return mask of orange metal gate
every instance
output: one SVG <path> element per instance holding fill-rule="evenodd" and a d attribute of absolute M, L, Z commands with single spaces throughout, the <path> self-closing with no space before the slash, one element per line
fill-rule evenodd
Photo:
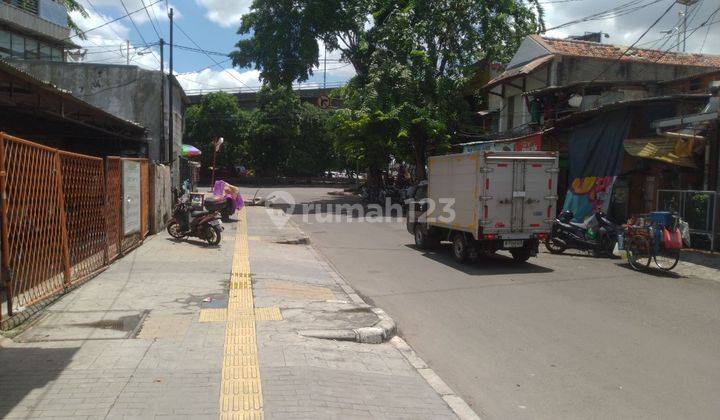
<path fill-rule="evenodd" d="M 122 182 L 121 175 L 121 158 L 111 157 L 106 159 L 106 197 L 107 257 L 109 263 L 120 255 L 122 234 L 121 231 Z"/>
<path fill-rule="evenodd" d="M 5 311 L 11 317 L 16 309 L 28 307 L 63 293 L 69 288 L 90 278 L 125 251 L 138 245 L 149 232 L 150 186 L 149 162 L 145 159 L 133 159 L 141 163 L 141 232 L 125 239 L 122 230 L 122 158 L 108 158 L 106 162 L 99 158 L 66 152 L 0 133 L 0 194 L 2 198 L 2 275 L 5 301 L 0 295 L 0 322 Z"/>

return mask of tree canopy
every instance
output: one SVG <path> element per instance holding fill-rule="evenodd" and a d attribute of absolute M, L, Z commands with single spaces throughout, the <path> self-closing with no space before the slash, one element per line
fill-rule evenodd
<path fill-rule="evenodd" d="M 427 155 L 447 151 L 453 136 L 470 112 L 465 87 L 476 71 L 476 64 L 482 60 L 488 63 L 508 61 L 524 37 L 542 29 L 542 9 L 538 1 L 510 0 L 487 1 L 471 0 L 254 0 L 249 14 L 245 15 L 238 33 L 243 36 L 232 55 L 234 64 L 240 66 L 255 66 L 268 86 L 289 86 L 294 82 L 307 80 L 319 63 L 320 48 L 317 42 L 323 42 L 329 50 L 340 50 L 342 59 L 354 65 L 356 76 L 336 94 L 343 101 L 345 109 L 335 111 L 328 121 L 329 135 L 346 162 L 354 160 L 366 166 L 371 173 L 378 173 L 391 157 L 415 163 L 419 177 L 423 177 Z"/>

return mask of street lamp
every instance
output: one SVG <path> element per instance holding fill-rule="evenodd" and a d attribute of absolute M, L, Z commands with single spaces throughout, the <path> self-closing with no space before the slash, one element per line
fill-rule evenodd
<path fill-rule="evenodd" d="M 220 137 L 213 142 L 213 146 L 212 169 L 212 176 L 211 187 L 214 187 L 215 181 L 216 160 L 216 156 L 221 146 L 224 142 L 224 137 Z"/>

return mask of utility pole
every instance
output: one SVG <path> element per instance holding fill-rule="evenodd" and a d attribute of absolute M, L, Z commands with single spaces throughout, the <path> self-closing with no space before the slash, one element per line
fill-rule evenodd
<path fill-rule="evenodd" d="M 126 63 L 129 67 L 130 63 L 130 41 L 128 40 L 126 40 L 126 46 L 127 52 L 126 59 Z"/>
<path fill-rule="evenodd" d="M 173 73 L 173 67 L 174 31 L 173 15 L 174 13 L 173 8 L 170 8 L 169 13 L 170 34 L 169 53 L 169 69 L 168 84 L 169 94 L 168 98 L 169 116 L 169 126 L 168 157 L 170 164 L 170 169 L 172 174 L 174 163 L 173 151 L 174 145 L 174 109 L 173 98 L 174 94 Z"/>
<path fill-rule="evenodd" d="M 687 42 L 687 22 L 688 12 L 689 6 L 696 4 L 699 0 L 676 0 L 677 4 L 684 5 L 684 11 L 679 12 L 681 22 L 678 31 L 678 51 L 680 51 L 682 44 L 682 52 L 686 52 Z"/>
<path fill-rule="evenodd" d="M 160 138 L 160 146 L 159 151 L 158 158 L 160 162 L 164 162 L 167 160 L 163 159 L 166 150 L 165 143 L 166 139 L 165 135 L 166 131 L 165 106 L 165 83 L 166 79 L 164 71 L 164 53 L 165 41 L 161 37 L 160 42 L 160 61 L 161 83 L 161 108 L 160 117 L 161 121 Z"/>
<path fill-rule="evenodd" d="M 323 88 L 326 89 L 327 87 L 327 48 L 325 44 L 324 46 L 324 67 L 323 84 Z"/>

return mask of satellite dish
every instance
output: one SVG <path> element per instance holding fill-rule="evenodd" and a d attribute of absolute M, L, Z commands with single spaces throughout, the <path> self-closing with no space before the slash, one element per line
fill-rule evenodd
<path fill-rule="evenodd" d="M 583 99 L 582 95 L 581 95 L 576 94 L 572 95 L 568 101 L 569 106 L 573 107 L 574 108 L 578 108 L 581 106 Z"/>

